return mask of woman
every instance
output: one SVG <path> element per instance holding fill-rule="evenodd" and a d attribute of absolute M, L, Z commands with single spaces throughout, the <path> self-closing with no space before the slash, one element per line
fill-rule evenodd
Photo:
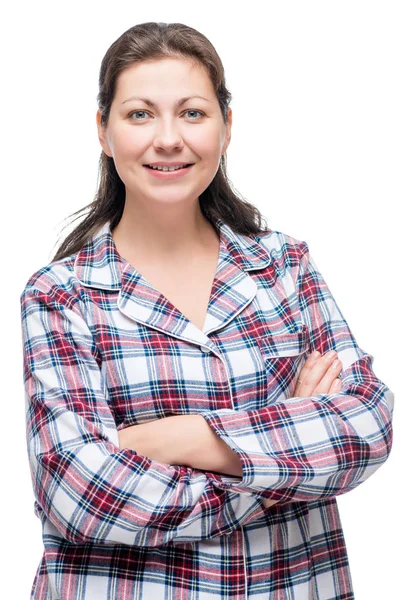
<path fill-rule="evenodd" d="M 372 370 L 373 357 L 359 347 L 304 242 L 261 226 L 261 213 L 234 193 L 227 178 L 225 154 L 231 138 L 232 113 L 221 62 L 212 44 L 196 30 L 181 24 L 145 23 L 131 28 L 110 46 L 101 64 L 97 125 L 102 149 L 99 190 L 83 221 L 67 237 L 50 263 L 32 275 L 21 295 L 28 448 L 37 515 L 42 521 L 44 552 L 33 583 L 31 597 L 36 600 L 105 599 L 223 598 L 347 600 L 354 597 L 336 497 L 357 487 L 383 464 L 391 451 L 393 394 Z"/>

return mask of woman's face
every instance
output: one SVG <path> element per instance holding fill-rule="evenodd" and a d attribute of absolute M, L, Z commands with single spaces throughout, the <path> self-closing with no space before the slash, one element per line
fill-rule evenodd
<path fill-rule="evenodd" d="M 100 123 L 100 110 L 96 117 L 100 142 L 105 153 L 114 159 L 116 169 L 126 188 L 126 198 L 131 197 L 135 200 L 166 203 L 186 202 L 197 199 L 213 179 L 218 169 L 221 157 L 229 145 L 232 119 L 231 108 L 228 114 L 228 124 L 224 123 L 217 98 L 207 72 L 200 66 L 183 59 L 168 58 L 134 65 L 125 69 L 118 77 L 115 96 L 111 106 L 108 124 L 104 128 Z M 175 162 L 194 163 L 182 176 L 174 178 L 155 177 L 145 165 L 155 162 L 168 163 Z M 193 97 L 183 103 L 177 104 L 184 97 Z M 150 106 L 144 102 L 144 97 L 155 105 Z"/>

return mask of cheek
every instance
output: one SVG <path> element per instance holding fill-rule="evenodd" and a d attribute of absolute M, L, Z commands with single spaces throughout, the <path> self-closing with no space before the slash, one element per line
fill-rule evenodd
<path fill-rule="evenodd" d="M 140 153 L 141 147 L 145 145 L 141 135 L 133 131 L 133 128 L 122 128 L 122 127 L 113 133 L 112 140 L 113 154 L 116 161 L 128 158 L 135 158 L 135 155 Z"/>
<path fill-rule="evenodd" d="M 221 154 L 221 146 L 219 137 L 215 136 L 214 138 L 206 137 L 198 141 L 198 143 L 193 147 L 199 156 L 205 163 L 212 164 L 218 164 L 220 160 Z"/>
<path fill-rule="evenodd" d="M 205 158 L 219 160 L 222 145 L 220 128 L 213 123 L 197 125 L 192 125 L 187 131 L 183 133 L 183 139 L 186 144 L 194 149 L 198 153 L 200 157 Z"/>

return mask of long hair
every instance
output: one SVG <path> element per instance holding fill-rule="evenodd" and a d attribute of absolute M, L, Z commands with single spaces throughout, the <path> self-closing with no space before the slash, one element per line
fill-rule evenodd
<path fill-rule="evenodd" d="M 226 87 L 224 70 L 221 60 L 214 47 L 204 35 L 189 26 L 179 23 L 147 22 L 132 27 L 123 33 L 108 49 L 102 60 L 99 77 L 99 89 L 97 100 L 100 111 L 102 125 L 107 126 L 111 106 L 114 98 L 118 77 L 121 72 L 132 65 L 144 61 L 171 57 L 191 60 L 204 66 L 208 73 L 216 94 L 225 125 L 227 121 L 227 115 L 232 96 Z M 52 260 L 55 261 L 74 254 L 93 236 L 102 225 L 109 221 L 111 230 L 116 226 L 122 217 L 125 201 L 125 186 L 118 174 L 112 157 L 107 156 L 102 149 L 99 163 L 98 188 L 93 201 L 70 216 L 74 223 L 83 213 L 87 213 L 85 217 L 65 238 L 59 246 Z M 207 220 L 212 224 L 219 218 L 235 231 L 247 235 L 256 234 L 269 231 L 267 224 L 263 225 L 264 218 L 256 207 L 240 197 L 231 184 L 226 171 L 226 157 L 224 153 L 221 158 L 218 170 L 210 184 L 199 197 L 200 209 Z"/>

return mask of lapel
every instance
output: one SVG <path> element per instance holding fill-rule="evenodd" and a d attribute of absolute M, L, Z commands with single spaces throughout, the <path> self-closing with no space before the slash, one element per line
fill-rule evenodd
<path fill-rule="evenodd" d="M 84 286 L 99 289 L 119 292 L 117 304 L 119 310 L 131 319 L 150 327 L 187 341 L 214 349 L 214 345 L 208 337 L 210 333 L 222 328 L 250 303 L 257 294 L 258 287 L 256 282 L 247 272 L 263 269 L 271 263 L 271 258 L 267 250 L 256 241 L 248 236 L 236 233 L 219 218 L 215 224 L 219 232 L 220 242 L 218 263 L 210 296 L 204 327 L 202 331 L 190 321 L 160 292 L 155 288 L 131 265 L 118 253 L 111 234 L 109 222 L 102 226 L 77 254 L 74 264 L 75 275 Z"/>

